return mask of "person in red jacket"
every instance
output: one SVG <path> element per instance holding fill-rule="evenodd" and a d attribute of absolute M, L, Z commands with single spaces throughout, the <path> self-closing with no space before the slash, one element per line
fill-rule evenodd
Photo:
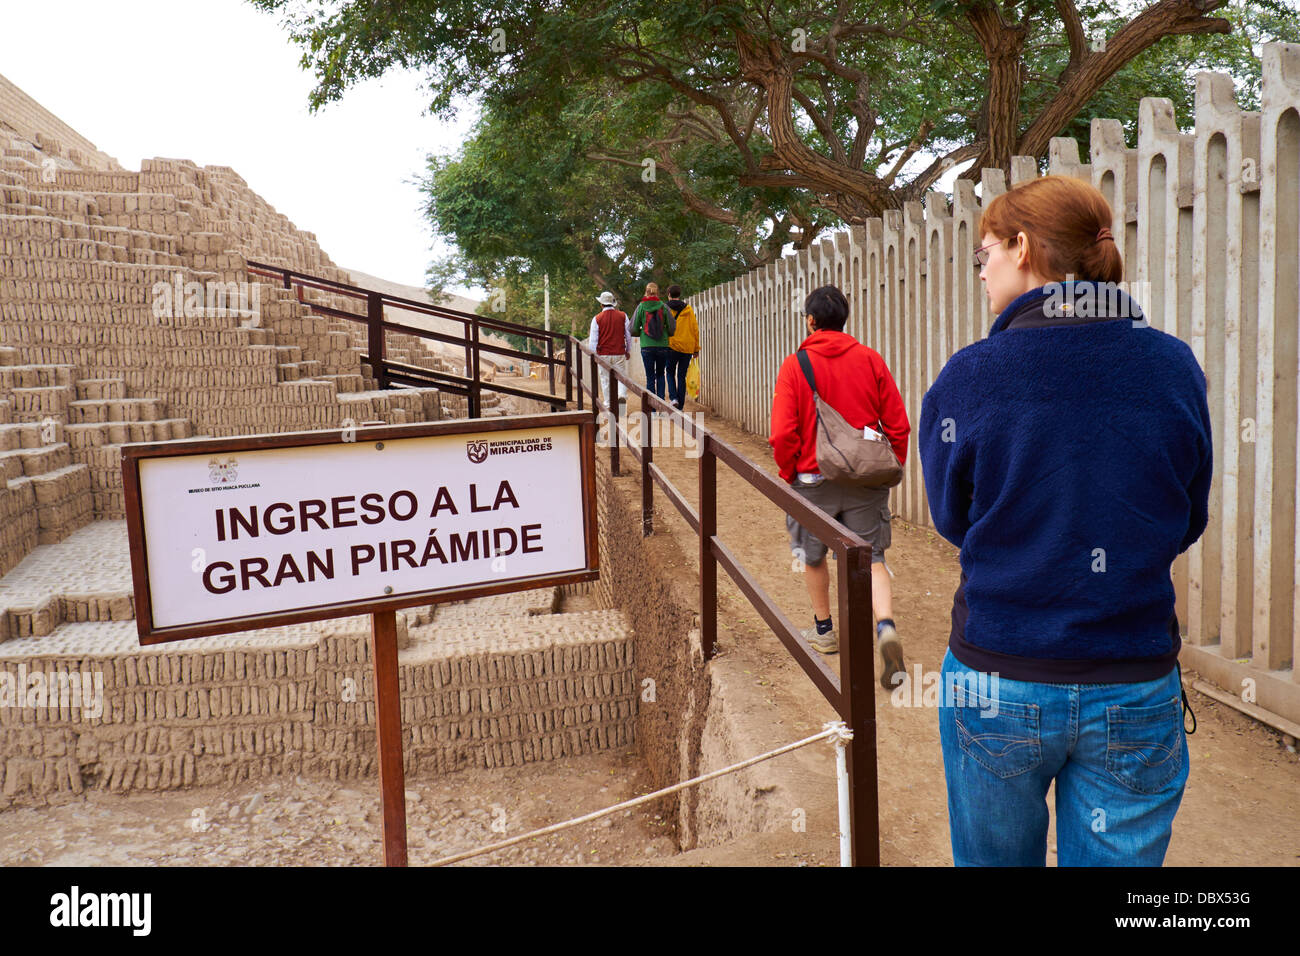
<path fill-rule="evenodd" d="M 892 617 L 892 588 L 884 554 L 891 542 L 888 488 L 875 489 L 831 483 L 822 477 L 816 458 L 816 414 L 812 392 L 795 353 L 785 358 L 775 382 L 770 442 L 781 477 L 797 492 L 872 544 L 872 600 L 883 664 L 880 683 L 891 690 L 904 674 L 902 647 Z M 910 424 L 898 388 L 881 355 L 842 331 L 848 318 L 848 301 L 838 288 L 826 285 L 811 292 L 804 307 L 808 335 L 799 348 L 807 352 L 820 396 L 854 428 L 873 427 L 885 435 L 901 464 L 906 460 Z M 792 551 L 803 563 L 808 591 L 813 607 L 815 628 L 802 632 L 813 648 L 825 654 L 838 652 L 829 601 L 829 570 L 825 559 L 828 547 L 787 515 Z"/>

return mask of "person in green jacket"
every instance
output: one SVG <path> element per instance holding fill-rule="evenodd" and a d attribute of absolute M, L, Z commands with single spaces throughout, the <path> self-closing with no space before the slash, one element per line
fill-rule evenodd
<path fill-rule="evenodd" d="M 647 386 L 655 396 L 665 400 L 665 377 L 672 350 L 668 343 L 673 331 L 674 315 L 667 303 L 659 299 L 657 283 L 651 282 L 646 285 L 645 295 L 636 308 L 633 319 L 632 334 L 639 336 L 640 349 L 645 370 Z"/>

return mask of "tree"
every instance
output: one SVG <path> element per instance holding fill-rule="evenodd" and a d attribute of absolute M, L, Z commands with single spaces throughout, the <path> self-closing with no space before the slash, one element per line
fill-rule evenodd
<path fill-rule="evenodd" d="M 1254 24 L 1263 39 L 1295 39 L 1295 0 L 1156 0 L 1143 6 L 1112 0 L 819 0 L 722 0 L 698 5 L 626 0 L 444 2 L 440 0 L 304 0 L 306 12 L 291 13 L 288 0 L 249 0 L 265 10 L 280 12 L 318 82 L 311 101 L 315 107 L 340 96 L 350 83 L 396 66 L 426 69 L 436 111 L 449 110 L 455 98 L 474 94 L 485 103 L 554 103 L 570 86 L 603 82 L 663 96 L 673 122 L 669 136 L 646 140 L 683 178 L 682 197 L 699 193 L 682 157 L 701 147 L 727 151 L 736 187 L 801 190 L 846 222 L 857 223 L 923 195 L 953 164 L 972 163 L 964 175 L 976 177 L 983 166 L 1007 167 L 1013 153 L 1043 157 L 1053 136 L 1072 129 L 1100 103 L 1133 102 L 1142 95 L 1165 95 L 1184 103 L 1192 84 L 1186 70 L 1225 54 L 1249 74 L 1250 52 L 1225 39 L 1236 22 Z M 605 152 L 605 161 L 630 158 Z"/>
<path fill-rule="evenodd" d="M 539 328 L 542 324 L 542 276 L 550 275 L 553 310 L 557 316 L 592 316 L 599 291 L 612 291 L 625 308 L 639 300 L 645 282 L 678 283 L 691 290 L 706 288 L 744 271 L 750 264 L 734 227 L 693 212 L 671 185 L 646 180 L 640 163 L 629 166 L 593 162 L 586 157 L 595 142 L 606 139 L 593 114 L 590 99 L 580 96 L 560 118 L 523 110 L 487 107 L 469 141 L 456 157 L 432 157 L 423 187 L 428 197 L 426 212 L 438 232 L 454 240 L 459 253 L 454 263 L 436 263 L 428 278 L 434 291 L 456 277 L 489 290 L 482 314 Z"/>

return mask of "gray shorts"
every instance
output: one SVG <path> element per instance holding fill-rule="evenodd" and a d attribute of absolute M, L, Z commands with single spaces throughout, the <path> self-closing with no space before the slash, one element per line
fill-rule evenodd
<path fill-rule="evenodd" d="M 791 486 L 796 492 L 858 534 L 872 545 L 872 563 L 884 563 L 886 550 L 891 544 L 891 516 L 888 505 L 889 488 L 875 489 L 836 484 L 829 481 L 824 481 L 818 486 L 803 486 L 797 482 Z M 786 515 L 786 522 L 791 540 L 792 553 L 811 566 L 819 565 L 824 559 L 828 549 L 826 545 L 796 522 L 792 516 Z"/>

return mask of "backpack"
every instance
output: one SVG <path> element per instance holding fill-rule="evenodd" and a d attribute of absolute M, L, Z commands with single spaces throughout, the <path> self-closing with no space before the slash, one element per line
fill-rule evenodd
<path fill-rule="evenodd" d="M 643 325 L 646 336 L 653 339 L 662 339 L 675 333 L 676 315 L 662 301 L 660 306 L 652 311 L 645 312 L 643 316 Z"/>
<path fill-rule="evenodd" d="M 889 488 L 901 483 L 903 468 L 887 438 L 871 439 L 864 437 L 863 431 L 851 425 L 818 394 L 810 360 L 803 349 L 795 354 L 813 394 L 817 418 L 816 456 L 819 470 L 826 479 L 835 483 L 873 488 Z"/>

